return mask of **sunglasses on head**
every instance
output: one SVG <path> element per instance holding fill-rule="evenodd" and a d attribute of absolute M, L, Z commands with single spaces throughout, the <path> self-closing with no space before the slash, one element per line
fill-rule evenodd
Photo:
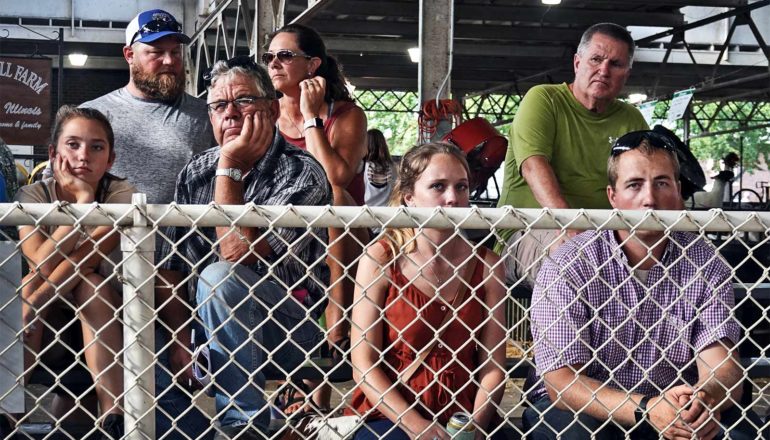
<path fill-rule="evenodd" d="M 183 30 L 181 25 L 170 17 L 163 17 L 161 18 L 155 19 L 144 24 L 136 33 L 132 39 L 132 44 L 138 37 L 144 37 L 151 34 L 168 31 L 171 32 L 182 33 Z"/>
<path fill-rule="evenodd" d="M 268 65 L 276 58 L 282 63 L 288 64 L 292 62 L 295 57 L 302 57 L 307 59 L 311 59 L 313 57 L 306 54 L 290 51 L 292 50 L 284 49 L 278 51 L 274 53 L 270 52 L 263 53 L 261 60 L 263 64 Z"/>
<path fill-rule="evenodd" d="M 673 141 L 667 136 L 651 130 L 643 130 L 627 133 L 616 140 L 611 149 L 610 155 L 614 157 L 619 155 L 625 152 L 639 147 L 643 140 L 647 140 L 653 147 L 664 149 L 676 153 L 676 147 Z"/>
<path fill-rule="evenodd" d="M 258 71 L 259 67 L 252 57 L 245 55 L 241 55 L 229 59 L 224 61 L 228 68 L 240 67 L 252 71 Z M 203 73 L 202 77 L 206 86 L 210 84 L 212 77 L 212 68 L 209 68 Z"/>

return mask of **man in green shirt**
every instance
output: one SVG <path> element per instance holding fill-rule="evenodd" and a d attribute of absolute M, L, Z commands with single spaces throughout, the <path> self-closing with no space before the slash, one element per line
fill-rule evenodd
<path fill-rule="evenodd" d="M 511 128 L 510 142 L 504 165 L 505 176 L 498 207 L 511 205 L 516 208 L 609 208 L 606 195 L 606 159 L 614 139 L 627 132 L 649 128 L 643 117 L 636 108 L 617 99 L 630 74 L 634 50 L 634 41 L 626 29 L 612 23 L 601 23 L 592 26 L 583 34 L 573 61 L 575 78 L 571 84 L 545 85 L 535 86 L 526 94 L 519 107 Z M 573 233 L 562 234 L 558 231 L 534 230 L 525 235 L 508 230 L 500 233 L 506 244 L 501 243 L 496 250 L 501 251 L 506 261 L 506 275 L 510 283 L 527 276 L 531 286 L 539 268 L 544 251 L 557 246 Z"/>

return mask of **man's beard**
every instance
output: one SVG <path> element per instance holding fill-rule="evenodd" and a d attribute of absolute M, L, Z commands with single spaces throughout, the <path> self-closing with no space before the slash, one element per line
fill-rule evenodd
<path fill-rule="evenodd" d="M 166 102 L 170 102 L 175 100 L 183 93 L 184 85 L 184 78 L 171 73 L 164 73 L 155 75 L 147 72 L 138 65 L 133 65 L 131 68 L 133 83 L 144 95 L 151 99 Z"/>

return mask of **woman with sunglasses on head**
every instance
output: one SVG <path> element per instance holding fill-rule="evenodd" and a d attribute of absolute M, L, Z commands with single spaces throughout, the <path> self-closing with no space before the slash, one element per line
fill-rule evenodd
<path fill-rule="evenodd" d="M 358 387 L 354 392 L 349 413 L 364 416 L 367 423 L 355 434 L 355 439 L 450 439 L 445 427 L 451 416 L 458 411 L 469 414 L 476 429 L 475 439 L 495 437 L 491 432 L 496 428 L 496 408 L 504 392 L 505 332 L 503 269 L 498 256 L 482 246 L 475 246 L 455 229 L 388 229 L 383 239 L 367 249 L 358 269 L 352 317 L 352 352 L 353 374 Z M 467 207 L 469 203 L 469 170 L 464 154 L 455 146 L 442 143 L 429 143 L 414 148 L 403 156 L 390 205 L 425 208 L 444 207 Z"/>
<path fill-rule="evenodd" d="M 110 438 L 119 438 L 123 432 L 123 417 L 119 399 L 123 392 L 123 371 L 118 362 L 123 343 L 121 325 L 115 315 L 120 303 L 119 291 L 120 281 L 113 275 L 115 263 L 121 260 L 120 255 L 114 255 L 120 240 L 120 234 L 111 226 L 88 227 L 63 225 L 59 226 L 20 226 L 19 231 L 21 249 L 30 266 L 30 274 L 24 278 L 22 290 L 25 339 L 25 367 L 29 372 L 42 355 L 43 335 L 47 317 L 56 311 L 55 305 L 75 310 L 81 322 L 86 363 L 94 379 L 97 397 L 103 418 L 100 425 Z M 51 203 L 57 201 L 82 204 L 99 203 L 130 203 L 135 189 L 131 184 L 108 173 L 115 159 L 114 136 L 110 123 L 104 115 L 95 109 L 63 106 L 57 113 L 49 150 L 49 156 L 53 171 L 53 177 L 22 187 L 15 197 L 20 203 Z"/>
<path fill-rule="evenodd" d="M 367 120 L 363 110 L 354 103 L 346 86 L 344 77 L 336 60 L 326 52 L 324 42 L 316 31 L 306 26 L 291 24 L 279 29 L 270 36 L 269 50 L 261 57 L 267 67 L 275 89 L 281 93 L 278 126 L 281 133 L 288 142 L 310 152 L 323 166 L 333 190 L 334 206 L 364 205 L 363 160 L 367 154 L 366 137 Z M 344 319 L 345 310 L 352 302 L 353 283 L 350 276 L 345 275 L 345 270 L 355 273 L 354 259 L 361 254 L 362 249 L 350 234 L 338 229 L 329 229 L 329 242 L 337 244 L 330 246 L 328 262 L 331 272 L 330 300 L 326 312 L 327 337 L 333 355 L 337 356 L 341 350 L 347 350 L 349 343 L 348 334 L 349 328 Z M 364 230 L 353 230 L 358 240 L 364 243 L 369 240 Z"/>

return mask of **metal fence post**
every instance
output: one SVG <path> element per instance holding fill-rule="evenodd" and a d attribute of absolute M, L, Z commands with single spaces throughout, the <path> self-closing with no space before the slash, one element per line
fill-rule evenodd
<path fill-rule="evenodd" d="M 146 211 L 146 194 L 133 194 L 132 204 L 137 207 L 133 214 L 133 226 L 125 228 L 121 236 L 121 249 L 123 253 L 123 286 L 124 352 L 123 356 L 124 368 L 124 407 L 126 439 L 155 439 L 155 399 L 154 350 L 155 346 L 154 323 L 155 310 L 154 303 L 154 268 L 155 234 L 153 228 L 147 226 Z"/>

